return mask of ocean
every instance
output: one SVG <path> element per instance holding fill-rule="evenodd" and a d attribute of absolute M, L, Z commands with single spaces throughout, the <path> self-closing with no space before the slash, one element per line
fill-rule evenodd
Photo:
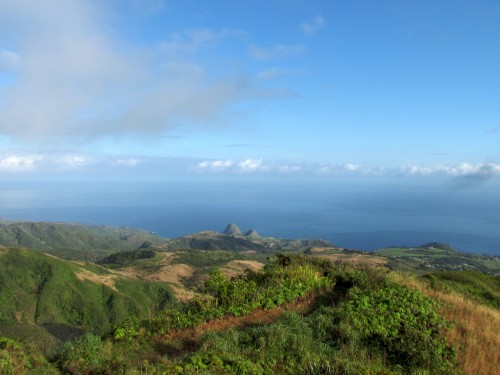
<path fill-rule="evenodd" d="M 382 182 L 373 185 L 362 181 L 340 182 L 317 179 L 297 181 L 285 178 L 281 179 L 257 180 L 243 177 L 237 180 L 214 178 L 170 179 L 142 181 L 99 180 L 65 181 L 6 181 L 0 189 L 0 218 L 11 220 L 66 222 L 139 228 L 170 238 L 205 230 L 222 231 L 228 223 L 236 223 L 242 230 L 255 229 L 260 235 L 284 238 L 328 239 L 338 246 L 372 251 L 386 246 L 415 246 L 431 242 L 441 242 L 449 244 L 461 251 L 494 255 L 500 255 L 500 195 L 496 188 L 482 187 L 461 190 L 448 185 L 396 183 Z"/>

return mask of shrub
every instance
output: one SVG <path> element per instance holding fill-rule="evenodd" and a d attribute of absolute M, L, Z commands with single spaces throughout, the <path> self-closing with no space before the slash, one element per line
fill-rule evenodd
<path fill-rule="evenodd" d="M 433 301 L 419 292 L 394 284 L 389 284 L 377 289 L 368 290 L 354 286 L 349 293 L 349 299 L 339 307 L 339 316 L 348 322 L 360 335 L 363 341 L 370 346 L 384 350 L 391 362 L 407 368 L 429 368 L 436 372 L 446 372 L 454 362 L 454 352 L 441 334 L 445 326 L 445 321 L 436 311 Z"/>
<path fill-rule="evenodd" d="M 58 366 L 64 371 L 74 374 L 101 374 L 116 373 L 121 366 L 115 355 L 117 353 L 112 351 L 112 343 L 104 341 L 98 336 L 91 333 L 87 333 L 79 338 L 68 342 L 63 346 L 62 350 L 57 359 Z"/>

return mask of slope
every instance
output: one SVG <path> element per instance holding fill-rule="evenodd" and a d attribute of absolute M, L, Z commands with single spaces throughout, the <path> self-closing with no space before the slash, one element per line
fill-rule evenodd
<path fill-rule="evenodd" d="M 165 240 L 144 231 L 122 228 L 90 226 L 86 225 L 40 222 L 18 222 L 20 223 L 0 224 L 0 245 L 6 247 L 23 247 L 41 251 L 67 259 L 88 260 L 94 260 L 118 251 L 134 250 L 146 241 L 157 243 Z"/>
<path fill-rule="evenodd" d="M 57 258 L 37 251 L 17 248 L 0 248 L 0 326 L 27 325 L 58 326 L 62 328 L 80 327 L 87 329 L 97 329 L 101 332 L 106 332 L 115 324 L 121 323 L 132 317 L 143 318 L 165 306 L 171 299 L 169 288 L 165 283 L 140 281 L 117 275 L 99 266 L 88 263 L 77 263 Z"/>

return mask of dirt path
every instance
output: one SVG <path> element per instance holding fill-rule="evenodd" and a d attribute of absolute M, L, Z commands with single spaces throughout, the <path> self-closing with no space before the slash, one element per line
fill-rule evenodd
<path fill-rule="evenodd" d="M 268 310 L 258 309 L 247 315 L 236 317 L 227 317 L 220 319 L 215 319 L 199 325 L 193 328 L 172 332 L 171 334 L 161 337 L 157 342 L 162 355 L 166 355 L 169 357 L 178 357 L 195 351 L 199 349 L 203 335 L 209 332 L 221 332 L 231 328 L 239 328 L 270 324 L 282 316 L 285 311 L 294 311 L 306 313 L 314 300 L 313 296 L 309 298 Z"/>
<path fill-rule="evenodd" d="M 215 319 L 199 325 L 194 328 L 187 329 L 173 332 L 158 339 L 157 343 L 162 355 L 166 355 L 169 357 L 178 357 L 195 351 L 199 349 L 203 335 L 209 332 L 221 332 L 231 328 L 240 328 L 271 324 L 281 317 L 287 311 L 294 311 L 306 315 L 315 310 L 319 305 L 334 304 L 340 297 L 339 293 L 344 293 L 344 290 L 329 294 L 310 295 L 293 303 L 286 304 L 269 310 L 259 309 L 247 315 L 236 317 L 227 317 L 220 319 Z"/>

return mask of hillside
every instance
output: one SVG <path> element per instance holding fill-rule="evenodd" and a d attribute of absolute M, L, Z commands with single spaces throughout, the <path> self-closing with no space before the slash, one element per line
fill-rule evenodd
<path fill-rule="evenodd" d="M 377 255 L 391 260 L 390 266 L 394 269 L 412 269 L 420 273 L 439 270 L 444 271 L 476 271 L 490 273 L 496 275 L 500 275 L 500 257 L 477 254 L 463 253 L 457 251 L 445 244 L 431 243 L 416 247 L 392 247 L 378 250 L 373 253 Z"/>
<path fill-rule="evenodd" d="M 37 222 L 18 222 L 8 224 L 0 223 L 0 246 L 9 247 L 21 247 L 39 250 L 65 259 L 84 260 L 96 260 L 107 255 L 120 251 L 134 250 L 146 241 L 154 243 L 160 242 L 160 238 L 144 231 L 125 228 L 103 227 L 72 224 Z"/>
<path fill-rule="evenodd" d="M 181 250 L 172 252 L 164 251 L 156 251 L 149 249 L 138 249 L 134 251 L 113 254 L 101 260 L 98 264 L 113 270 L 117 273 L 140 280 L 159 281 L 168 282 L 176 298 L 183 300 L 189 299 L 196 295 L 197 289 L 213 270 L 220 268 L 228 275 L 235 276 L 239 274 L 243 274 L 246 269 L 256 270 L 262 268 L 264 259 L 258 254 L 240 254 L 234 251 L 220 250 Z"/>
<path fill-rule="evenodd" d="M 271 237 L 262 237 L 254 230 L 249 230 L 244 234 L 240 234 L 232 226 L 230 230 L 226 228 L 225 233 L 231 233 L 233 232 L 238 234 L 227 234 L 209 231 L 201 232 L 170 240 L 162 244 L 162 248 L 166 250 L 227 250 L 236 252 L 253 251 L 263 253 L 270 253 L 280 251 L 301 252 L 311 246 L 318 247 L 331 247 L 335 246 L 331 242 L 324 240 L 298 239 L 279 239 Z"/>
<path fill-rule="evenodd" d="M 91 263 L 74 262 L 60 259 L 37 251 L 17 248 L 0 248 L 0 332 L 13 331 L 20 327 L 30 328 L 41 327 L 50 336 L 63 340 L 67 339 L 68 335 L 90 329 L 105 333 L 114 325 L 122 323 L 131 317 L 144 318 L 153 312 L 162 308 L 172 300 L 169 287 L 164 283 L 139 281 L 116 274 Z"/>
<path fill-rule="evenodd" d="M 329 241 L 319 240 L 289 240 L 270 238 L 263 238 L 250 229 L 249 235 L 228 235 L 216 232 L 201 232 L 170 240 L 152 234 L 148 232 L 134 229 L 59 223 L 37 222 L 17 222 L 15 223 L 0 223 L 0 246 L 9 247 L 20 247 L 34 249 L 66 259 L 77 260 L 96 261 L 114 253 L 135 250 L 144 245 L 164 251 L 187 250 L 224 250 L 236 252 L 251 251 L 266 253 L 278 251 L 302 251 L 310 246 L 322 247 L 327 246 L 334 246 Z"/>
<path fill-rule="evenodd" d="M 177 374 L 336 374 L 379 373 L 403 374 L 494 373 L 498 365 L 497 349 L 500 344 L 500 290 L 498 258 L 460 253 L 444 244 L 431 243 L 419 247 L 382 249 L 374 253 L 340 248 L 322 240 L 286 240 L 246 235 L 231 227 L 232 234 L 202 232 L 172 240 L 163 239 L 131 230 L 130 250 L 99 250 L 99 263 L 65 260 L 38 250 L 0 247 L 0 373 L 25 374 Z M 53 225 L 59 236 L 40 235 L 45 223 L 38 223 L 31 227 L 24 222 L 25 234 L 36 233 L 35 239 L 46 238 L 45 246 L 67 243 L 65 234 L 87 232 L 78 242 L 79 249 L 92 248 L 95 238 L 118 238 L 126 229 L 77 226 L 77 231 Z"/>

